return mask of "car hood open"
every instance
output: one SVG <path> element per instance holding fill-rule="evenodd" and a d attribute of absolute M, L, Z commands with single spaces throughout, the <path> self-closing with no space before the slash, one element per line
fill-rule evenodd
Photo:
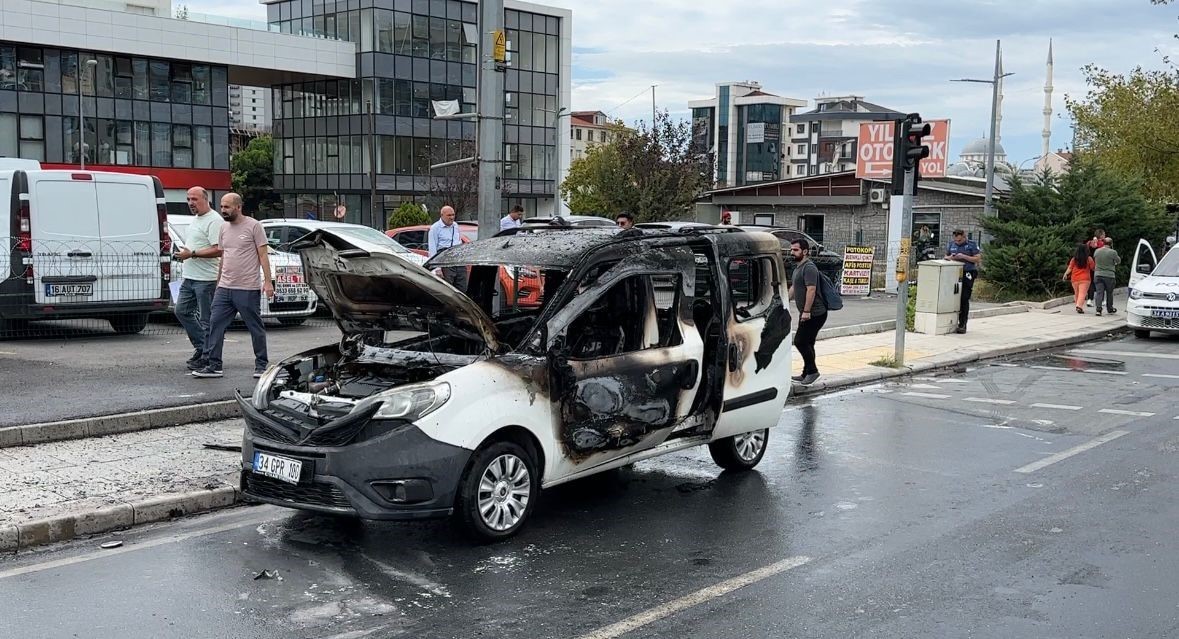
<path fill-rule="evenodd" d="M 328 307 L 345 334 L 376 330 L 406 330 L 436 333 L 440 327 L 468 338 L 481 340 L 490 351 L 499 351 L 499 342 L 493 321 L 473 300 L 427 270 L 392 255 L 354 249 L 338 250 L 322 240 L 318 231 L 299 241 L 297 245 L 309 285 Z"/>

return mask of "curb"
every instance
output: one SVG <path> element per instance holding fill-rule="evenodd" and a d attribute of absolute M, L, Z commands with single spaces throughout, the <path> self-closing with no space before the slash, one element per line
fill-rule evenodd
<path fill-rule="evenodd" d="M 14 525 L 0 526 L 0 552 L 13 553 L 36 546 L 67 541 L 81 536 L 94 535 L 184 516 L 225 508 L 241 502 L 240 490 L 228 484 L 214 488 L 189 492 L 163 495 L 136 502 L 123 503 L 87 512 L 42 519 Z"/>
<path fill-rule="evenodd" d="M 214 402 L 156 409 L 71 420 L 35 424 L 0 427 L 0 449 L 17 446 L 24 446 L 42 443 L 132 432 L 185 424 L 234 418 L 241 415 L 235 399 Z"/>
<path fill-rule="evenodd" d="M 823 380 L 809 386 L 793 385 L 790 395 L 791 401 L 795 398 L 810 397 L 828 392 L 899 377 L 1004 357 L 1012 355 L 1049 349 L 1097 339 L 1111 335 L 1127 332 L 1129 328 L 1123 327 L 1090 330 L 1073 336 L 1045 341 L 1034 344 L 1017 345 L 980 353 L 976 352 L 959 355 L 945 355 L 929 360 L 916 362 L 898 369 L 876 367 L 833 379 Z"/>
<path fill-rule="evenodd" d="M 896 319 L 823 329 L 819 332 L 818 341 L 829 339 L 894 331 L 896 323 Z M 980 319 L 1029 312 L 1029 307 L 1017 304 L 1011 304 L 989 308 L 972 310 L 969 314 L 969 319 Z"/>

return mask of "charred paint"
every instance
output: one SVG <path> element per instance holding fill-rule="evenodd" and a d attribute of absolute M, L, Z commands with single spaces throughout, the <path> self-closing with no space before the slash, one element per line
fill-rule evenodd
<path fill-rule="evenodd" d="M 775 295 L 773 299 L 770 312 L 765 321 L 765 325 L 762 331 L 758 349 L 754 354 L 756 365 L 755 374 L 767 368 L 772 361 L 774 355 L 790 333 L 791 327 L 791 316 L 779 296 Z"/>

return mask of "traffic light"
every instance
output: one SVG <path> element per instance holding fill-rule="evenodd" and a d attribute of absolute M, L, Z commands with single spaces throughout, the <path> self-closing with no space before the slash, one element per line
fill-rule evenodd
<path fill-rule="evenodd" d="M 932 133 L 931 124 L 923 123 L 919 114 L 914 113 L 908 115 L 902 120 L 897 123 L 894 146 L 892 179 L 893 193 L 898 195 L 903 194 L 905 172 L 913 169 L 915 185 L 920 176 L 920 161 L 930 156 L 930 148 L 922 143 L 922 138 Z"/>

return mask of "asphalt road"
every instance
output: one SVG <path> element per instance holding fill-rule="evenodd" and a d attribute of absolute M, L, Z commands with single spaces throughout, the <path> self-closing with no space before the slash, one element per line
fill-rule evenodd
<path fill-rule="evenodd" d="M 248 333 L 240 328 L 230 331 L 224 353 L 224 379 L 193 379 L 184 364 L 192 350 L 179 324 L 155 321 L 140 335 L 116 336 L 105 321 L 35 322 L 27 335 L 0 341 L 0 379 L 5 381 L 4 411 L 0 411 L 0 426 L 46 422 L 229 399 L 238 388 L 246 395 L 253 391 L 253 356 Z M 268 351 L 272 362 L 340 339 L 340 332 L 331 318 L 312 318 L 302 327 L 284 328 L 275 323 L 268 324 Z M 844 309 L 831 315 L 828 328 L 895 318 L 895 298 L 875 297 L 848 301 Z"/>
<path fill-rule="evenodd" d="M 0 637 L 256 637 L 263 638 L 458 637 L 738 639 L 750 637 L 1081 638 L 1178 636 L 1179 616 L 1174 594 L 1179 564 L 1179 502 L 1174 499 L 1179 340 L 1118 340 L 946 374 L 831 394 L 786 408 L 763 463 L 753 473 L 721 474 L 703 450 L 669 456 L 545 492 L 531 523 L 516 539 L 493 546 L 470 546 L 441 521 L 414 525 L 361 523 L 263 507 L 241 509 L 37 551 L 0 562 Z M 119 550 L 99 550 L 99 544 L 116 537 L 125 543 Z M 262 570 L 274 570 L 281 579 L 255 579 Z"/>

